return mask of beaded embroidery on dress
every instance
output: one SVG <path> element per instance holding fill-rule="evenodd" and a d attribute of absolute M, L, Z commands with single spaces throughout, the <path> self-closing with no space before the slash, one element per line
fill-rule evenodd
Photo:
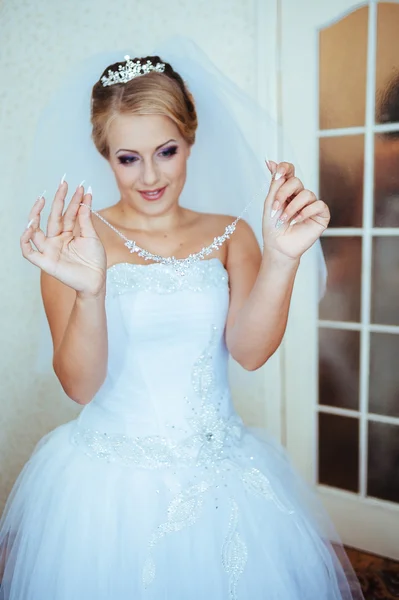
<path fill-rule="evenodd" d="M 363 597 L 351 571 L 342 569 L 320 523 L 322 511 L 310 492 L 294 472 L 281 447 L 266 436 L 246 428 L 233 408 L 227 374 L 228 354 L 223 336 L 229 304 L 229 278 L 221 262 L 215 258 L 194 263 L 183 278 L 172 265 L 153 263 L 148 265 L 116 264 L 108 270 L 106 305 L 109 341 L 108 377 L 94 399 L 84 407 L 78 418 L 48 433 L 40 442 L 16 482 L 0 526 L 0 572 L 4 569 L 0 600 L 198 600 L 359 600 Z"/>

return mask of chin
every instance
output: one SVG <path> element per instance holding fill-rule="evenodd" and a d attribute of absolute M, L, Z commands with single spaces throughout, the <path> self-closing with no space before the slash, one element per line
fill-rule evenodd
<path fill-rule="evenodd" d="M 137 201 L 133 202 L 135 207 L 140 213 L 153 216 L 157 216 L 166 213 L 178 205 L 178 199 L 171 199 L 163 198 L 158 201 L 146 201 L 140 196 Z"/>

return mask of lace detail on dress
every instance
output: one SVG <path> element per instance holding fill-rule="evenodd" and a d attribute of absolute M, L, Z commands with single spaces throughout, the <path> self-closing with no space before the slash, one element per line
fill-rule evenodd
<path fill-rule="evenodd" d="M 192 416 L 187 419 L 194 433 L 187 441 L 199 447 L 199 453 L 198 457 L 200 462 L 208 465 L 227 458 L 229 454 L 226 449 L 239 446 L 243 437 L 243 423 L 238 415 L 234 415 L 227 421 L 219 415 L 219 406 L 212 403 L 212 397 L 218 388 L 212 353 L 219 340 L 220 333 L 217 327 L 213 326 L 210 341 L 206 349 L 197 360 L 193 367 L 191 380 L 193 389 L 201 401 L 199 408 L 191 402 Z"/>
<path fill-rule="evenodd" d="M 199 408 L 188 399 L 190 416 L 186 419 L 193 433 L 177 442 L 170 438 L 158 436 L 128 436 L 120 434 L 109 434 L 77 426 L 72 437 L 72 443 L 83 448 L 86 455 L 110 462 L 117 462 L 142 468 L 157 469 L 175 466 L 205 467 L 209 468 L 226 459 L 233 456 L 242 443 L 244 430 L 241 418 L 235 414 L 227 419 L 220 416 L 219 407 L 212 403 L 212 397 L 217 388 L 216 374 L 213 365 L 212 351 L 219 341 L 220 334 L 218 329 L 213 325 L 209 345 L 195 363 L 192 370 L 192 387 L 201 401 Z"/>
<path fill-rule="evenodd" d="M 240 418 L 234 415 L 228 420 L 222 419 L 217 416 L 215 407 L 208 407 L 206 411 L 189 420 L 194 430 L 193 434 L 178 442 L 159 436 L 140 436 L 134 437 L 121 434 L 109 434 L 77 425 L 72 436 L 71 440 L 74 445 L 81 448 L 88 457 L 111 463 L 120 463 L 128 466 L 147 469 L 161 469 L 175 466 L 182 467 L 209 467 L 214 466 L 220 461 L 234 454 L 233 448 L 240 446 L 243 436 L 243 427 Z"/>
<path fill-rule="evenodd" d="M 200 516 L 205 492 L 211 487 L 211 483 L 203 481 L 199 484 L 193 485 L 179 493 L 172 501 L 168 508 L 166 522 L 162 523 L 152 535 L 149 544 L 150 553 L 144 564 L 143 571 L 143 584 L 147 587 L 151 584 L 155 577 L 156 571 L 156 567 L 152 552 L 154 548 L 161 540 L 166 535 L 175 532 L 181 531 L 182 529 L 194 524 Z"/>
<path fill-rule="evenodd" d="M 96 458 L 108 462 L 118 462 L 129 466 L 133 466 L 150 469 L 159 469 L 172 466 L 179 459 L 184 460 L 177 447 L 172 444 L 167 438 L 163 438 L 159 436 L 137 437 L 128 436 L 120 434 L 109 434 L 86 428 L 77 427 L 72 437 L 72 443 L 83 448 L 85 454 L 91 458 Z"/>
<path fill-rule="evenodd" d="M 200 409 L 191 404 L 193 416 L 188 419 L 194 433 L 183 443 L 187 449 L 192 445 L 198 449 L 198 464 L 204 465 L 207 470 L 205 479 L 198 485 L 194 485 L 179 493 L 172 501 L 167 511 L 168 515 L 167 521 L 153 533 L 149 543 L 149 555 L 144 565 L 142 575 L 144 585 L 149 586 L 156 576 L 156 567 L 153 556 L 153 549 L 168 532 L 179 531 L 197 522 L 201 515 L 201 509 L 206 492 L 219 486 L 221 481 L 230 473 L 235 472 L 248 492 L 273 502 L 279 510 L 287 514 L 295 512 L 284 505 L 273 491 L 269 481 L 258 469 L 242 467 L 234 452 L 229 452 L 228 448 L 239 448 L 244 434 L 241 418 L 235 416 L 229 420 L 230 425 L 226 428 L 226 421 L 220 417 L 218 409 L 212 401 L 212 397 L 217 388 L 217 379 L 213 364 L 212 352 L 219 339 L 219 329 L 213 325 L 209 344 L 193 366 L 192 375 L 193 389 L 201 400 Z M 240 577 L 244 571 L 248 556 L 247 546 L 238 531 L 239 508 L 237 502 L 231 497 L 231 511 L 228 531 L 221 552 L 221 562 L 229 578 L 229 592 L 231 600 L 238 600 L 237 587 Z"/>
<path fill-rule="evenodd" d="M 107 293 L 115 296 L 134 291 L 151 292 L 161 294 L 171 294 L 185 290 L 196 292 L 202 292 L 209 289 L 228 286 L 228 273 L 219 259 L 214 258 L 195 263 L 182 277 L 172 266 L 160 264 L 140 265 L 128 263 L 119 263 L 109 268 L 107 272 Z"/>
<path fill-rule="evenodd" d="M 274 491 L 268 478 L 258 469 L 249 467 L 250 456 L 243 451 L 246 432 L 240 417 L 235 413 L 228 419 L 221 416 L 217 396 L 219 386 L 213 362 L 213 351 L 220 341 L 221 329 L 213 326 L 208 345 L 193 365 L 191 378 L 192 388 L 200 403 L 187 397 L 189 413 L 187 420 L 191 432 L 179 441 L 159 436 L 135 437 L 118 434 L 107 434 L 77 426 L 71 440 L 91 458 L 112 462 L 118 462 L 131 466 L 150 469 L 176 468 L 187 466 L 198 469 L 193 475 L 196 481 L 192 481 L 172 498 L 163 520 L 150 535 L 147 554 L 142 571 L 143 584 L 147 587 L 155 580 L 156 572 L 154 550 L 165 536 L 194 525 L 201 517 L 204 500 L 211 490 L 228 486 L 229 479 L 237 475 L 247 492 L 274 504 L 278 510 L 288 515 L 293 514 L 292 507 L 282 502 Z M 247 546 L 238 531 L 239 506 L 235 498 L 230 498 L 230 521 L 221 552 L 221 565 L 228 577 L 230 600 L 238 600 L 237 589 L 240 577 L 244 571 L 248 558 Z"/>
<path fill-rule="evenodd" d="M 255 468 L 244 471 L 242 476 L 242 480 L 245 487 L 249 492 L 255 495 L 263 497 L 264 499 L 273 501 L 279 510 L 288 514 L 293 514 L 294 510 L 290 507 L 285 506 L 279 499 L 273 490 L 271 485 L 267 477 L 262 472 Z"/>
<path fill-rule="evenodd" d="M 237 600 L 237 585 L 240 577 L 243 573 L 247 562 L 248 554 L 247 546 L 238 532 L 238 526 L 239 508 L 236 501 L 232 497 L 231 502 L 231 511 L 228 532 L 222 550 L 222 563 L 225 570 L 229 577 L 229 593 L 231 600 Z"/>

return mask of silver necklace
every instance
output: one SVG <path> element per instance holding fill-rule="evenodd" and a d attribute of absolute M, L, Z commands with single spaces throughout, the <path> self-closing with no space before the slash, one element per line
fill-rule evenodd
<path fill-rule="evenodd" d="M 253 201 L 252 199 L 246 206 L 242 212 L 230 225 L 226 226 L 224 233 L 220 236 L 214 238 L 213 242 L 207 246 L 202 248 L 199 252 L 192 254 L 185 258 L 166 257 L 152 253 L 138 246 L 134 240 L 130 240 L 121 232 L 110 223 L 101 215 L 89 206 L 83 203 L 79 204 L 82 206 L 88 206 L 93 214 L 97 216 L 101 221 L 109 227 L 124 241 L 124 245 L 129 249 L 130 253 L 135 253 L 146 260 L 150 260 L 162 264 L 172 266 L 180 275 L 184 276 L 189 268 L 195 263 L 203 259 L 214 251 L 219 249 L 226 240 L 230 238 L 235 229 L 238 222 L 243 216 Z"/>

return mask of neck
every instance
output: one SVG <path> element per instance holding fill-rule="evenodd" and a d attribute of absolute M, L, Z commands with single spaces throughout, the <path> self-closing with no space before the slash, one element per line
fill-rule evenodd
<path fill-rule="evenodd" d="M 155 233 L 159 232 L 172 231 L 180 226 L 184 217 L 185 211 L 177 202 L 170 207 L 164 212 L 157 214 L 145 214 L 133 207 L 122 199 L 115 205 L 115 216 L 118 221 L 124 228 L 133 230 L 138 229 L 150 233 Z"/>

